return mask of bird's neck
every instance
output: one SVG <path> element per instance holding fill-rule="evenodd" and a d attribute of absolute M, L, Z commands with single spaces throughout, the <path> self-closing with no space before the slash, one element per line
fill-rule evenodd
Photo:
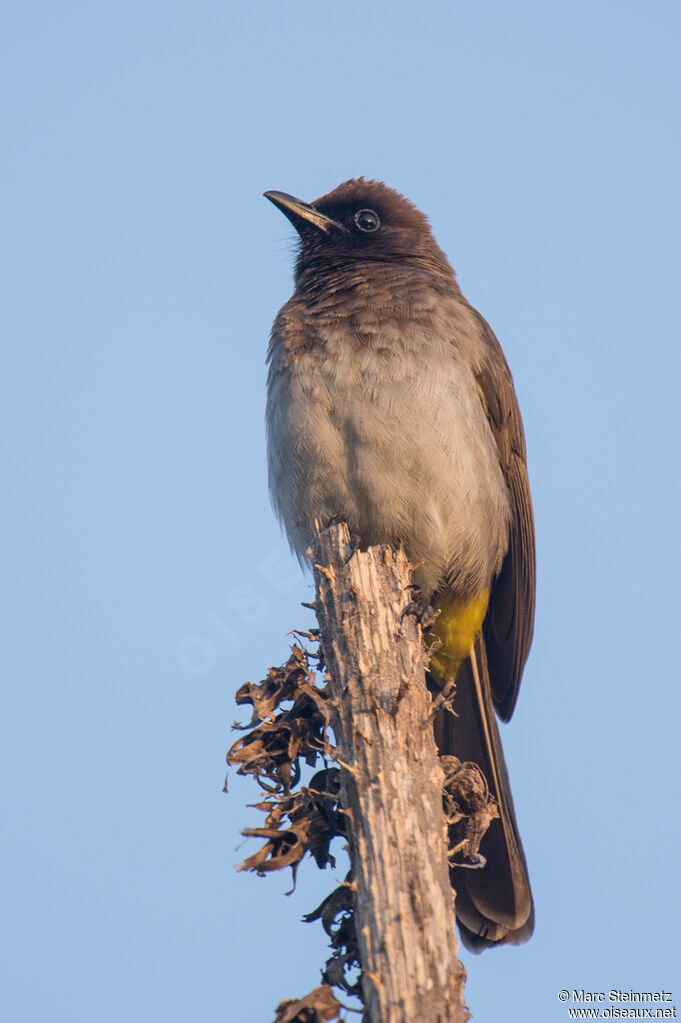
<path fill-rule="evenodd" d="M 296 292 L 310 308 L 324 309 L 341 304 L 352 296 L 374 304 L 377 300 L 386 305 L 409 303 L 410 296 L 428 292 L 460 296 L 460 292 L 453 269 L 447 264 L 426 257 L 414 256 L 395 261 L 387 260 L 327 260 L 299 266 L 296 275 Z"/>

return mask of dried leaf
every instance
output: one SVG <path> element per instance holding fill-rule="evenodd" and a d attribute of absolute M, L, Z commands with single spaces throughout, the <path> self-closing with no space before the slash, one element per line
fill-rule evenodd
<path fill-rule="evenodd" d="M 243 829 L 244 836 L 262 839 L 264 845 L 236 868 L 241 871 L 250 870 L 261 875 L 290 866 L 294 880 L 299 863 L 308 851 L 320 868 L 336 864 L 329 847 L 334 837 L 346 835 L 346 816 L 340 804 L 341 772 L 337 766 L 316 771 L 308 786 L 292 791 L 300 779 L 302 759 L 312 767 L 320 756 L 331 752 L 327 737 L 332 708 L 326 690 L 315 687 L 315 675 L 308 663 L 309 653 L 294 644 L 288 662 L 280 668 L 270 668 L 266 678 L 256 685 L 246 683 L 237 692 L 237 704 L 252 704 L 255 714 L 227 755 L 228 764 L 237 766 L 239 775 L 252 775 L 269 795 L 253 806 L 266 815 L 263 827 Z M 302 1000 L 282 1002 L 277 1011 L 277 1023 L 319 1023 L 336 1018 L 341 1007 L 332 994 L 329 982 L 337 985 L 349 994 L 361 997 L 359 963 L 354 920 L 354 890 L 346 884 L 333 892 L 307 920 L 321 919 L 333 951 L 323 975 L 324 984 Z M 291 703 L 284 710 L 282 703 Z"/>
<path fill-rule="evenodd" d="M 235 742 L 228 753 L 227 760 L 230 765 L 238 765 L 238 774 L 254 776 L 264 789 L 288 794 L 299 780 L 301 759 L 311 766 L 329 748 L 326 735 L 331 715 L 331 708 L 325 691 L 314 686 L 314 673 L 309 666 L 307 652 L 294 644 L 290 659 L 282 668 L 270 668 L 267 678 L 257 685 L 247 683 L 237 692 L 237 703 L 252 703 L 255 712 L 248 733 Z M 292 706 L 275 714 L 281 703 L 292 700 Z"/>
<path fill-rule="evenodd" d="M 355 910 L 355 894 L 349 871 L 344 883 L 333 892 L 311 913 L 302 917 L 306 923 L 320 919 L 330 941 L 333 954 L 327 961 L 323 975 L 323 979 L 332 986 L 339 987 L 351 996 L 362 998 L 361 979 L 361 971 L 354 916 Z M 352 973 L 356 974 L 355 980 L 349 978 Z"/>
<path fill-rule="evenodd" d="M 327 984 L 324 984 L 314 990 L 303 999 L 282 1001 L 278 1007 L 275 1023 L 324 1023 L 331 1020 L 337 1019 L 342 1007 Z"/>
<path fill-rule="evenodd" d="M 297 793 L 256 804 L 257 808 L 267 813 L 264 827 L 244 829 L 242 833 L 247 837 L 257 837 L 266 839 L 266 843 L 261 849 L 238 866 L 238 871 L 251 870 L 260 874 L 296 865 L 308 851 L 322 870 L 327 864 L 335 867 L 335 861 L 330 852 L 330 844 L 333 838 L 343 833 L 344 821 L 338 805 L 338 795 L 336 791 L 328 792 L 322 790 L 323 784 L 329 783 L 334 789 L 338 787 L 337 769 L 327 769 L 314 776 L 309 787 L 304 787 Z"/>
<path fill-rule="evenodd" d="M 445 774 L 444 803 L 447 822 L 449 826 L 450 858 L 452 865 L 472 866 L 484 863 L 479 851 L 480 843 L 492 821 L 500 816 L 497 802 L 491 795 L 484 775 L 478 765 L 472 762 L 461 762 L 454 756 L 442 756 L 441 761 Z"/>

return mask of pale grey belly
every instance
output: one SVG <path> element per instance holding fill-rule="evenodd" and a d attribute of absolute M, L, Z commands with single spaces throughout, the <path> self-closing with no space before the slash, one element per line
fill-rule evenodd
<path fill-rule="evenodd" d="M 508 543 L 509 497 L 498 459 L 497 450 L 472 377 L 452 359 L 450 346 L 442 352 L 401 353 L 399 358 L 375 352 L 354 352 L 352 367 L 342 357 L 323 360 L 305 354 L 293 368 L 271 375 L 267 412 L 270 485 L 274 503 L 294 550 L 303 558 L 311 540 L 315 520 L 324 525 L 332 516 L 342 515 L 365 546 L 379 543 L 402 544 L 415 567 L 415 577 L 426 593 L 445 587 L 466 598 L 488 588 L 503 559 Z"/>

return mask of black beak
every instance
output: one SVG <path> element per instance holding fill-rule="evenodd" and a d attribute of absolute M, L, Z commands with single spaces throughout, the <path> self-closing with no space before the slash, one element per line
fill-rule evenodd
<path fill-rule="evenodd" d="M 335 231 L 347 233 L 347 229 L 341 224 L 319 212 L 312 206 L 286 193 L 278 191 L 265 191 L 264 196 L 283 212 L 299 233 L 311 227 L 328 234 Z"/>

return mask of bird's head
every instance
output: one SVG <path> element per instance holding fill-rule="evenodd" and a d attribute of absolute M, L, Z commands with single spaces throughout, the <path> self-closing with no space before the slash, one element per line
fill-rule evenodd
<path fill-rule="evenodd" d="M 311 203 L 306 203 L 286 193 L 275 191 L 264 192 L 265 197 L 281 210 L 297 230 L 300 241 L 296 267 L 297 280 L 308 269 L 316 271 L 370 261 L 386 263 L 403 262 L 424 266 L 444 276 L 451 277 L 452 271 L 446 258 L 433 237 L 427 218 L 405 197 L 380 182 L 360 178 L 346 181 L 332 191 Z"/>

